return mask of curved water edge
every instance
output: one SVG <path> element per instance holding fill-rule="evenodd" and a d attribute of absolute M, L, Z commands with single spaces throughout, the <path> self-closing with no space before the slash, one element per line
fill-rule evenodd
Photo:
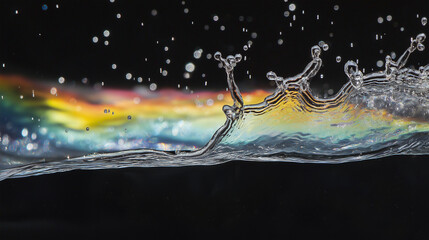
<path fill-rule="evenodd" d="M 258 104 L 246 105 L 234 78 L 234 70 L 242 58 L 239 54 L 223 58 L 219 52 L 213 56 L 221 63 L 226 73 L 228 86 L 233 102 L 232 106 L 226 105 L 222 108 L 226 116 L 226 122 L 218 129 L 205 146 L 193 151 L 164 151 L 147 149 L 122 151 L 89 155 L 65 159 L 61 158 L 22 157 L 15 165 L 11 165 L 0 170 L 0 180 L 11 177 L 22 177 L 80 169 L 89 169 L 205 165 L 211 165 L 233 160 L 260 161 L 280 161 L 306 163 L 340 163 L 365 160 L 401 154 L 412 155 L 429 154 L 429 65 L 414 69 L 405 67 L 408 59 L 414 51 L 424 51 L 425 34 L 419 34 L 401 56 L 395 62 L 388 54 L 386 58 L 384 71 L 364 74 L 355 62 L 349 61 L 345 64 L 344 71 L 349 80 L 333 98 L 321 99 L 313 95 L 310 86 L 310 81 L 317 73 L 322 65 L 322 50 L 316 45 L 311 50 L 311 61 L 299 75 L 283 78 L 272 72 L 267 73 L 267 78 L 276 83 L 277 89 Z M 2 159 L 10 159 L 12 163 L 18 157 L 2 153 Z"/>

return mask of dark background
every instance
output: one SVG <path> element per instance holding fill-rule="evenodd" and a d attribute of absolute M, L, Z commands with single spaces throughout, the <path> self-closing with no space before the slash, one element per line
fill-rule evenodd
<path fill-rule="evenodd" d="M 176 88 L 178 84 L 197 90 L 218 90 L 227 87 L 223 71 L 218 69 L 213 59 L 207 59 L 205 54 L 220 51 L 226 54 L 242 53 L 248 59 L 237 67 L 237 81 L 241 89 L 271 88 L 264 74 L 271 69 L 283 76 L 293 75 L 301 71 L 310 59 L 310 47 L 322 40 L 329 44 L 330 49 L 322 54 L 324 79 L 314 79 L 312 87 L 323 94 L 329 88 L 337 90 L 346 82 L 343 70 L 344 61 L 359 59 L 359 65 L 367 70 L 377 70 L 376 61 L 384 59 L 385 54 L 394 51 L 399 56 L 409 45 L 409 38 L 427 30 L 419 19 L 429 12 L 429 3 L 425 1 L 328 1 L 223 1 L 186 1 L 184 5 L 179 1 L 71 1 L 1 1 L 0 2 L 0 63 L 5 63 L 5 67 L 0 67 L 0 74 L 19 74 L 55 85 L 59 76 L 66 77 L 65 86 L 92 87 L 103 81 L 106 88 L 131 88 L 137 85 L 147 86 L 153 81 L 161 88 Z M 188 239 L 237 238 L 282 239 L 286 238 L 351 239 L 428 239 L 429 165 L 427 156 L 414 157 L 404 156 L 337 165 L 235 162 L 207 167 L 155 168 L 90 171 L 76 171 L 19 179 L 10 179 L 0 182 L 0 239 L 42 238 L 49 236 L 57 238 L 93 238 L 125 236 L 135 238 L 184 238 Z M 420 65 L 429 63 L 427 52 L 413 54 L 410 64 Z M 183 78 L 184 67 L 187 62 L 195 62 L 196 68 L 189 79 Z M 144 79 L 142 83 L 124 79 L 127 72 Z M 291 2 L 298 7 L 288 18 L 283 15 Z M 200 48 L 204 49 L 202 59 L 193 59 L 193 52 Z M 254 43 L 247 52 L 242 49 L 249 39 Z M 165 78 L 159 72 L 160 67 L 169 71 Z M 111 35 L 106 39 L 102 34 L 107 28 Z M 383 34 L 383 40 L 375 40 L 375 34 Z M 93 35 L 100 39 L 97 44 L 92 43 Z M 342 58 L 341 63 L 336 63 L 335 58 L 339 54 Z M 383 17 L 383 24 L 377 23 L 377 17 Z M 89 78 L 89 83 L 83 84 L 81 78 Z M 391 15 L 394 20 L 387 22 L 386 15 Z M 111 67 L 113 62 L 119 66 L 115 71 Z M 42 4 L 47 4 L 48 10 L 42 11 Z M 213 22 L 213 15 L 219 16 L 219 21 Z M 297 21 L 292 21 L 292 14 L 297 14 Z M 335 4 L 339 5 L 339 11 L 332 10 Z M 251 38 L 252 31 L 257 33 L 256 39 Z M 280 37 L 285 42 L 281 45 L 277 44 Z M 157 10 L 157 16 L 150 14 L 153 9 Z M 110 41 L 108 47 L 102 43 L 106 40 Z M 170 64 L 164 63 L 167 58 L 172 60 Z M 316 14 L 320 14 L 320 20 L 316 22 Z M 121 19 L 116 18 L 116 13 L 121 13 Z M 224 24 L 225 32 L 219 29 Z"/>

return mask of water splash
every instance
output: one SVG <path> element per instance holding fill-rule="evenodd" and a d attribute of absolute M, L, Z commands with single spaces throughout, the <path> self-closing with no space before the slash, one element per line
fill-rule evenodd
<path fill-rule="evenodd" d="M 80 148 L 64 149 L 60 145 L 53 148 L 41 147 L 39 152 L 25 155 L 25 151 L 11 151 L 9 136 L 6 145 L 4 133 L 0 174 L 0 178 L 28 176 L 79 169 L 92 169 L 134 167 L 206 165 L 220 163 L 231 160 L 309 162 L 324 163 L 335 163 L 365 160 L 399 154 L 429 154 L 429 65 L 414 69 L 405 67 L 408 59 L 413 52 L 424 50 L 425 34 L 419 34 L 396 62 L 386 55 L 385 70 L 364 75 L 356 62 L 348 61 L 343 68 L 349 80 L 333 98 L 323 99 L 314 96 L 310 87 L 310 82 L 322 66 L 321 51 L 320 46 L 314 46 L 311 50 L 311 61 L 299 75 L 283 78 L 272 72 L 267 72 L 267 78 L 277 84 L 276 90 L 256 104 L 245 104 L 244 100 L 251 96 L 262 96 L 261 91 L 243 97 L 234 79 L 234 69 L 241 60 L 241 55 L 223 57 L 219 52 L 213 56 L 219 61 L 227 74 L 227 81 L 233 105 L 223 105 L 226 121 L 211 137 L 197 137 L 214 130 L 214 126 L 221 120 L 220 115 L 216 114 L 199 119 L 189 106 L 189 99 L 180 103 L 185 109 L 167 121 L 169 132 L 162 132 L 153 115 L 148 117 L 154 109 L 154 96 L 145 96 L 142 100 L 147 103 L 134 111 L 143 112 L 145 125 L 138 124 L 131 129 L 137 133 L 124 141 L 138 143 L 120 149 L 114 148 L 108 149 L 104 148 L 105 153 L 87 154 L 93 151 L 103 152 L 103 147 L 90 148 L 86 142 Z M 90 118 L 80 118 L 80 121 L 68 121 L 73 109 L 68 109 L 70 112 L 64 116 L 64 111 L 47 114 L 53 122 L 49 127 L 61 129 L 66 125 L 73 131 L 76 138 L 82 135 L 78 130 L 83 128 L 90 122 Z M 106 117 L 92 121 L 97 133 L 97 123 L 108 120 L 114 126 L 123 126 L 126 113 L 116 105 L 112 109 L 125 116 Z M 107 132 L 100 131 L 98 136 L 85 139 L 99 142 L 103 138 L 118 140 L 113 131 Z M 36 92 L 47 104 L 60 108 L 65 106 L 54 101 L 50 94 Z M 180 137 L 172 131 L 184 118 L 188 122 L 188 131 L 182 131 Z M 3 103 L 1 112 L 14 110 L 13 116 L 20 114 L 17 107 Z M 66 158 L 56 155 L 60 150 L 75 154 Z M 177 93 L 169 92 L 161 96 L 173 96 L 180 98 Z M 228 101 L 224 100 L 213 105 L 211 110 Z M 91 110 L 101 106 L 94 105 L 85 106 Z M 167 111 L 160 111 L 157 116 L 164 114 L 168 120 Z M 124 101 L 123 108 L 129 107 L 130 102 Z M 24 140 L 28 142 L 28 133 L 31 129 L 27 130 Z M 41 113 L 47 113 L 46 108 L 41 108 Z M 203 139 L 207 139 L 207 143 L 202 147 Z M 210 98 L 214 98 L 214 94 L 208 94 Z M 38 107 L 31 103 L 28 107 Z M 146 135 L 141 135 L 143 128 Z M 18 141 L 18 146 L 25 145 Z M 31 88 L 30 83 L 25 83 Z"/>

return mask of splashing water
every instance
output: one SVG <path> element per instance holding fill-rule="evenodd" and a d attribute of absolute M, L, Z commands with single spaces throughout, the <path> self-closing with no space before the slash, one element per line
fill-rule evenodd
<path fill-rule="evenodd" d="M 348 61 L 343 68 L 349 80 L 336 95 L 328 99 L 320 99 L 311 94 L 310 81 L 318 72 L 322 64 L 320 46 L 314 46 L 311 50 L 312 60 L 301 73 L 293 77 L 283 78 L 272 72 L 267 72 L 267 78 L 278 85 L 272 94 L 261 90 L 242 95 L 234 80 L 234 69 L 242 58 L 239 54 L 224 58 L 218 51 L 214 56 L 226 71 L 231 100 L 227 97 L 225 92 L 201 92 L 197 103 L 188 95 L 172 90 L 164 90 L 156 93 L 141 89 L 132 91 L 103 90 L 87 97 L 59 88 L 52 89 L 15 77 L 3 77 L 0 81 L 2 91 L 0 109 L 2 113 L 1 124 L 0 159 L 0 179 L 28 176 L 79 169 L 93 169 L 134 167 L 208 165 L 234 160 L 333 163 L 357 161 L 402 154 L 416 155 L 429 153 L 429 65 L 414 69 L 405 67 L 408 58 L 415 50 L 424 51 L 425 34 L 419 34 L 415 39 L 411 39 L 411 45 L 395 63 L 388 54 L 386 58 L 384 71 L 363 74 L 356 62 Z M 222 115 L 218 108 L 232 100 L 233 105 L 224 105 Z M 257 103 L 246 105 L 244 100 Z M 34 97 L 39 101 L 25 101 Z M 226 114 L 226 122 L 218 129 L 224 119 Z"/>

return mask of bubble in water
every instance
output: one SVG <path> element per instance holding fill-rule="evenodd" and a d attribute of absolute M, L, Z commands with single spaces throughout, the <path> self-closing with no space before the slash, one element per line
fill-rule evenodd
<path fill-rule="evenodd" d="M 289 11 L 285 11 L 284 14 L 285 17 L 289 17 L 290 13 Z"/>
<path fill-rule="evenodd" d="M 156 9 L 153 9 L 151 12 L 152 17 L 153 16 L 156 16 L 158 13 Z"/>
<path fill-rule="evenodd" d="M 334 5 L 334 10 L 337 11 L 339 10 L 339 5 Z"/>
<path fill-rule="evenodd" d="M 103 33 L 103 34 L 105 37 L 109 37 L 110 35 L 110 31 L 109 30 L 105 30 Z"/>
<path fill-rule="evenodd" d="M 126 75 L 126 79 L 129 80 L 132 78 L 132 74 L 131 73 L 127 73 Z"/>
<path fill-rule="evenodd" d="M 247 51 L 248 50 L 248 46 L 246 45 L 244 45 L 243 48 L 244 51 Z"/>
<path fill-rule="evenodd" d="M 116 16 L 118 20 L 119 19 L 121 18 L 121 14 L 119 13 L 118 12 Z"/>
<path fill-rule="evenodd" d="M 422 17 L 421 20 L 422 25 L 425 26 L 427 23 L 427 18 L 426 17 Z"/>
<path fill-rule="evenodd" d="M 295 11 L 296 9 L 296 5 L 293 3 L 292 2 L 289 6 L 289 10 L 291 11 Z"/>
<path fill-rule="evenodd" d="M 116 64 L 112 64 L 111 68 L 112 66 L 112 69 L 116 69 L 117 67 L 117 65 Z"/>
<path fill-rule="evenodd" d="M 65 82 L 65 78 L 64 77 L 60 77 L 58 80 L 59 83 L 62 84 Z"/>
<path fill-rule="evenodd" d="M 377 20 L 377 21 L 379 24 L 383 23 L 384 19 L 382 17 L 378 17 Z"/>
<path fill-rule="evenodd" d="M 130 115 L 128 115 L 127 119 L 130 120 L 132 119 L 132 116 Z"/>
<path fill-rule="evenodd" d="M 45 11 L 49 8 L 48 7 L 47 4 L 43 4 L 42 6 L 42 10 Z"/>
<path fill-rule="evenodd" d="M 392 16 L 390 15 L 389 14 L 386 18 L 386 20 L 390 22 L 392 20 Z"/>
<path fill-rule="evenodd" d="M 213 21 L 218 21 L 219 19 L 220 18 L 216 15 L 213 16 Z"/>
<path fill-rule="evenodd" d="M 23 128 L 21 132 L 21 134 L 23 137 L 27 137 L 28 135 L 28 129 L 27 128 Z"/>
<path fill-rule="evenodd" d="M 341 62 L 341 56 L 337 56 L 336 59 L 337 64 L 338 63 Z"/>
<path fill-rule="evenodd" d="M 382 67 L 383 65 L 383 61 L 382 60 L 378 60 L 376 64 L 378 67 Z"/>
<path fill-rule="evenodd" d="M 98 37 L 96 36 L 95 35 L 92 39 L 93 43 L 97 43 L 98 41 Z"/>
<path fill-rule="evenodd" d="M 91 129 L 88 127 L 86 127 L 86 131 L 89 131 Z"/>
<path fill-rule="evenodd" d="M 53 88 L 51 88 L 50 92 L 52 95 L 56 95 L 57 94 L 57 90 L 54 86 Z"/>

